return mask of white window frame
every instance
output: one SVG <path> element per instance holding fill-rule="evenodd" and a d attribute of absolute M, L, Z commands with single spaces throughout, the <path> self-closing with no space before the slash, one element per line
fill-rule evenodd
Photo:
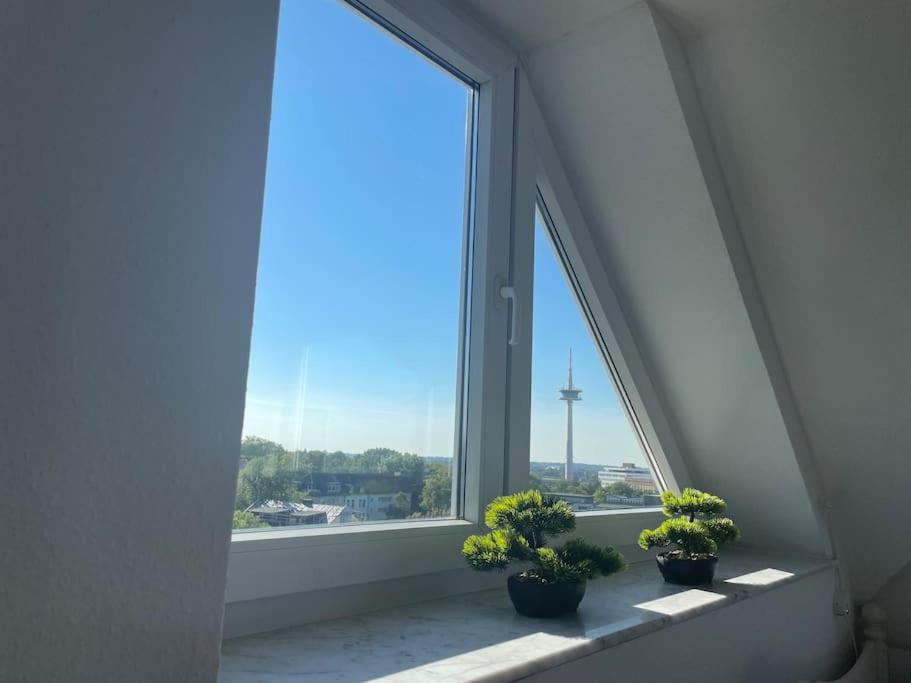
<path fill-rule="evenodd" d="M 460 518 L 364 524 L 335 528 L 294 528 L 232 534 L 225 601 L 229 603 L 453 569 L 465 567 L 459 551 L 465 537 L 478 531 L 487 501 L 503 492 L 504 457 L 485 457 L 486 453 L 502 453 L 507 422 L 505 411 L 507 309 L 499 299 L 499 286 L 508 278 L 509 250 L 508 232 L 499 226 L 509 225 L 511 212 L 512 134 L 516 56 L 485 37 L 461 17 L 436 2 L 421 0 L 347 0 L 353 11 L 359 11 L 424 52 L 432 54 L 477 84 L 476 148 L 474 155 L 472 285 L 469 304 L 468 365 L 465 380 L 467 392 L 462 418 L 463 438 L 456 489 L 464 493 L 455 501 Z"/>
<path fill-rule="evenodd" d="M 482 531 L 484 507 L 493 497 L 528 486 L 531 364 L 531 290 L 533 259 L 534 204 L 540 191 L 591 304 L 600 330 L 607 331 L 607 343 L 667 485 L 674 490 L 684 469 L 677 455 L 674 436 L 626 326 L 614 293 L 592 247 L 588 234 L 516 56 L 451 9 L 432 0 L 346 0 L 354 8 L 443 60 L 478 85 L 473 222 L 473 285 L 471 289 L 467 374 L 462 446 L 457 503 L 458 519 L 400 521 L 336 527 L 248 531 L 232 535 L 225 602 L 232 603 L 444 572 L 469 572 L 459 551 L 466 536 Z M 596 542 L 609 543 L 630 552 L 640 529 L 655 524 L 661 516 L 652 508 L 578 514 L 577 532 Z M 500 287 L 511 284 L 519 295 L 514 309 L 500 296 Z M 513 316 L 517 316 L 518 345 L 506 344 Z M 477 587 L 483 586 L 483 575 L 477 574 Z"/>

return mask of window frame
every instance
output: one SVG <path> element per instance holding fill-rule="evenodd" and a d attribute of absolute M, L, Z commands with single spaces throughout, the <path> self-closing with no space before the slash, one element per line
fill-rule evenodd
<path fill-rule="evenodd" d="M 531 311 L 533 250 L 534 216 L 537 195 L 542 194 L 562 239 L 572 251 L 573 266 L 584 273 L 583 283 L 618 365 L 618 370 L 670 487 L 675 489 L 683 468 L 677 457 L 673 434 L 627 328 L 612 288 L 592 249 L 589 236 L 516 56 L 447 6 L 430 0 L 338 0 L 476 84 L 476 145 L 472 153 L 475 178 L 471 201 L 472 277 L 465 329 L 460 358 L 469 357 L 464 376 L 461 419 L 462 451 L 454 487 L 461 494 L 455 507 L 458 518 L 398 521 L 323 528 L 293 527 L 231 534 L 225 602 L 233 603 L 379 581 L 414 579 L 421 575 L 457 571 L 472 574 L 468 582 L 483 587 L 486 577 L 466 569 L 460 550 L 465 537 L 483 530 L 483 511 L 492 497 L 527 487 L 529 462 L 531 359 Z M 578 514 L 577 532 L 592 540 L 632 551 L 639 528 L 656 524 L 661 516 L 654 507 Z M 500 287 L 510 283 L 520 295 L 514 309 L 500 296 Z M 518 317 L 520 342 L 516 347 L 506 344 L 513 315 Z"/>
<path fill-rule="evenodd" d="M 460 343 L 460 375 L 458 403 L 462 405 L 456 439 L 462 438 L 459 472 L 454 475 L 454 489 L 462 494 L 455 501 L 457 518 L 385 522 L 329 528 L 296 527 L 232 533 L 229 557 L 226 602 L 232 602 L 319 589 L 341 584 L 374 581 L 406 573 L 419 574 L 464 566 L 459 551 L 464 538 L 477 531 L 487 500 L 502 493 L 503 462 L 482 455 L 502 448 L 505 437 L 505 349 L 502 341 L 506 332 L 507 312 L 498 299 L 498 283 L 506 277 L 509 260 L 509 232 L 499 228 L 511 219 L 512 130 L 516 57 L 476 31 L 475 27 L 444 6 L 421 0 L 339 0 L 342 5 L 374 22 L 412 48 L 474 86 L 475 125 L 470 170 L 475 175 L 467 202 L 465 239 L 470 240 L 473 277 L 462 312 L 470 317 L 461 327 L 465 332 Z M 351 572 L 337 572 L 339 561 L 346 553 L 327 549 L 357 548 L 356 555 L 381 547 L 378 563 L 362 565 Z M 305 564 L 316 571 L 307 574 L 286 568 Z M 316 546 L 324 549 L 318 559 L 308 552 Z M 419 554 L 406 568 L 402 560 Z M 279 556 L 289 561 L 276 563 Z"/>

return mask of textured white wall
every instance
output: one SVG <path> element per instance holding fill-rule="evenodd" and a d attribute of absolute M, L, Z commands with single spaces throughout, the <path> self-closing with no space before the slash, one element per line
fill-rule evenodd
<path fill-rule="evenodd" d="M 686 49 L 772 328 L 811 445 L 824 492 L 832 505 L 832 528 L 839 540 L 858 599 L 868 598 L 911 557 L 911 538 L 906 529 L 908 492 L 911 488 L 911 362 L 911 193 L 911 4 L 900 0 L 805 0 L 788 2 L 704 30 Z M 911 592 L 911 574 L 906 573 L 904 590 Z"/>
<path fill-rule="evenodd" d="M 211 681 L 217 668 L 230 523 L 239 446 L 265 164 L 277 7 L 276 1 L 172 0 L 144 3 L 88 0 L 76 3 L 14 0 L 0 10 L 0 413 L 0 613 L 0 681 Z"/>

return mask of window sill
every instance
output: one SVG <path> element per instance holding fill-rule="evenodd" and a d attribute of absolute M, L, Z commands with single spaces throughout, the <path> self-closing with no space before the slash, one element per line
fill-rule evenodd
<path fill-rule="evenodd" d="M 226 603 L 239 602 L 458 570 L 467 567 L 460 551 L 465 538 L 471 534 L 486 531 L 470 521 L 449 519 L 352 525 L 347 527 L 302 528 L 238 533 L 233 536 L 230 550 L 226 592 Z M 629 557 L 639 552 L 633 544 L 642 528 L 655 526 L 663 518 L 659 508 L 633 508 L 607 511 L 578 513 L 576 533 L 590 541 L 602 545 L 612 545 Z M 415 595 L 411 601 L 439 597 L 439 595 Z M 630 545 L 621 545 L 622 540 L 628 540 Z"/>
<path fill-rule="evenodd" d="M 406 521 L 382 522 L 344 526 L 310 528 L 304 527 L 235 532 L 232 536 L 231 552 L 235 553 L 284 548 L 375 540 L 376 535 L 381 535 L 385 538 L 406 537 L 415 537 L 445 533 L 462 534 L 468 529 L 472 534 L 476 523 L 459 519 L 432 519 Z M 575 513 L 580 525 L 586 526 L 599 519 L 632 515 L 653 514 L 660 511 L 661 507 L 638 507 L 607 510 L 584 511 Z"/>
<path fill-rule="evenodd" d="M 376 612 L 365 616 L 315 623 L 275 633 L 235 639 L 224 642 L 219 680 L 223 683 L 249 682 L 273 675 L 305 678 L 315 672 L 333 671 L 339 681 L 372 679 L 387 676 L 384 680 L 432 680 L 509 681 L 542 672 L 619 644 L 767 592 L 834 567 L 834 561 L 762 555 L 741 550 L 726 553 L 719 565 L 718 576 L 713 586 L 694 589 L 663 584 L 652 561 L 635 564 L 624 574 L 591 583 L 578 614 L 555 620 L 527 619 L 516 615 L 503 588 Z"/>

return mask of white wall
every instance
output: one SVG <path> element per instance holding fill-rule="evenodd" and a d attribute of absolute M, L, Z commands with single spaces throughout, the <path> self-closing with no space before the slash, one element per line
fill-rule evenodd
<path fill-rule="evenodd" d="M 676 426 L 691 479 L 681 483 L 698 485 L 726 497 L 748 543 L 825 554 L 827 546 L 757 339 L 726 244 L 719 210 L 712 198 L 704 160 L 699 156 L 654 16 L 645 3 L 638 3 L 530 53 L 526 58 L 532 87 L 599 254 L 614 285 L 632 331 Z"/>
<path fill-rule="evenodd" d="M 831 680 L 848 670 L 853 655 L 847 636 L 849 622 L 834 618 L 829 605 L 835 578 L 832 571 L 827 571 L 744 601 L 577 660 L 547 672 L 522 679 L 524 683 L 575 681 L 622 681 L 626 683 L 694 683 L 744 683 L 795 682 L 799 680 Z"/>
<path fill-rule="evenodd" d="M 221 629 L 225 572 L 241 425 L 263 185 L 277 8 L 276 1 L 182 0 L 137 3 L 85 0 L 77 3 L 13 0 L 0 11 L 0 442 L 4 469 L 0 482 L 0 679 L 6 681 L 209 681 L 215 678 Z"/>
<path fill-rule="evenodd" d="M 788 2 L 708 27 L 687 43 L 686 50 L 778 348 L 832 509 L 832 523 L 859 599 L 868 598 L 911 557 L 911 536 L 907 531 L 907 499 L 911 484 L 911 298 L 911 8 L 911 4 L 898 0 L 805 0 Z M 911 593 L 911 576 L 907 572 L 903 590 Z"/>

